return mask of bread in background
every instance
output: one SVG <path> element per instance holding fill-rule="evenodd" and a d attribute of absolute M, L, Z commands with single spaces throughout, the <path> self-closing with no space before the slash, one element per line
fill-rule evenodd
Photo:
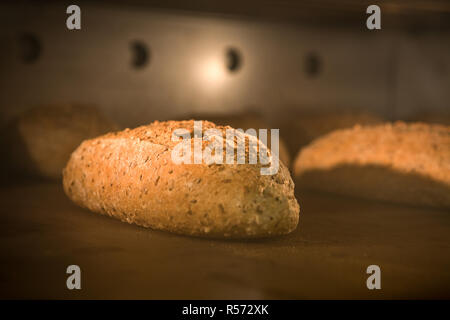
<path fill-rule="evenodd" d="M 308 144 L 315 139 L 335 130 L 353 127 L 355 125 L 370 125 L 382 123 L 383 119 L 376 115 L 368 112 L 360 111 L 352 111 L 345 110 L 341 111 L 310 112 L 298 113 L 289 117 L 282 126 L 283 130 L 283 137 L 287 143 L 289 149 L 292 153 L 292 158 L 296 155 L 300 149 Z"/>
<path fill-rule="evenodd" d="M 10 122 L 4 130 L 2 137 L 4 147 L 6 151 L 6 167 L 9 177 L 24 176 L 30 176 L 51 179 L 61 179 L 62 171 L 72 153 L 80 144 L 84 140 L 118 129 L 118 126 L 101 114 L 99 110 L 91 106 L 63 104 L 34 107 L 22 113 Z"/>
<path fill-rule="evenodd" d="M 419 123 L 408 124 L 400 122 L 371 126 L 356 126 L 350 129 L 337 130 L 312 142 L 309 146 L 302 149 L 295 160 L 294 171 L 296 187 L 323 191 L 378 200 L 414 205 L 422 205 L 445 208 L 450 208 L 450 126 L 434 125 Z"/>
<path fill-rule="evenodd" d="M 272 127 L 266 122 L 261 114 L 251 111 L 246 111 L 241 113 L 219 114 L 197 113 L 186 116 L 187 119 L 203 120 L 207 120 L 221 126 L 225 126 L 227 125 L 234 128 L 246 130 L 252 128 L 256 130 L 261 129 L 267 129 L 267 142 L 269 149 L 271 142 L 271 134 L 270 130 Z M 279 143 L 279 158 L 289 169 L 291 164 L 291 157 L 285 142 L 281 138 L 282 134 L 280 130 L 279 135 L 280 136 Z"/>

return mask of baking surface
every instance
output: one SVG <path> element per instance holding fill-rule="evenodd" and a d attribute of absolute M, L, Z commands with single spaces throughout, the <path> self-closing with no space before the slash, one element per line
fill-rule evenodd
<path fill-rule="evenodd" d="M 185 237 L 126 224 L 79 208 L 70 202 L 59 184 L 44 183 L 0 187 L 1 210 L 0 215 L 0 298 L 75 298 L 126 299 L 133 298 L 164 299 L 271 299 L 338 298 L 450 298 L 450 212 L 379 203 L 335 196 L 306 193 L 298 195 L 301 210 L 299 228 L 290 235 L 273 239 L 245 241 L 224 241 Z M 82 289 L 70 291 L 66 287 L 66 267 L 72 264 L 80 265 Z M 381 266 L 381 290 L 368 290 L 366 286 L 366 267 L 373 264 Z"/>

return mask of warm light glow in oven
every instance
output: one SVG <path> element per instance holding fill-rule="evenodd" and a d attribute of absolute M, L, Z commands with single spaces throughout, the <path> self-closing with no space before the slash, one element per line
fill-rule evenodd
<path fill-rule="evenodd" d="M 222 60 L 217 57 L 213 57 L 208 59 L 207 59 L 202 62 L 199 69 L 201 85 L 204 85 L 209 88 L 216 88 L 220 86 L 224 83 L 226 76 L 226 72 L 224 64 Z"/>

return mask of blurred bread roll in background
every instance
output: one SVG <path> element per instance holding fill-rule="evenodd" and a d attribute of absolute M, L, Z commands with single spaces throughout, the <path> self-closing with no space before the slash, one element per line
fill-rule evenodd
<path fill-rule="evenodd" d="M 338 130 L 316 140 L 306 147 L 302 149 L 295 160 L 294 171 L 296 186 L 300 188 L 318 190 L 340 194 L 412 205 L 424 205 L 428 206 L 450 208 L 450 126 L 434 125 L 420 123 L 406 124 L 402 122 L 393 123 L 371 126 L 356 126 L 350 129 Z"/>
<path fill-rule="evenodd" d="M 2 140 L 3 147 L 6 152 L 6 166 L 2 166 L 8 171 L 7 177 L 24 176 L 31 176 L 52 179 L 61 179 L 62 171 L 70 157 L 71 153 L 79 146 L 82 141 L 118 129 L 118 126 L 104 116 L 98 109 L 92 106 L 63 104 L 34 107 L 20 114 L 3 129 Z"/>
<path fill-rule="evenodd" d="M 261 129 L 267 129 L 267 145 L 271 150 L 271 134 L 270 129 L 277 129 L 268 124 L 262 115 L 253 111 L 246 111 L 241 113 L 219 114 L 198 113 L 190 114 L 184 118 L 199 120 L 208 120 L 220 126 L 229 126 L 233 128 L 246 130 L 252 128 L 256 130 Z M 279 144 L 279 158 L 283 163 L 283 164 L 289 168 L 291 163 L 291 158 L 286 144 L 281 137 L 282 134 L 280 130 L 279 135 L 280 135 Z M 257 130 L 258 138 L 259 134 Z"/>
<path fill-rule="evenodd" d="M 300 149 L 308 144 L 315 139 L 335 130 L 353 127 L 355 125 L 370 125 L 382 123 L 383 119 L 376 115 L 368 112 L 358 111 L 347 111 L 334 111 L 318 113 L 310 112 L 299 113 L 293 116 L 282 125 L 283 131 L 283 137 L 286 141 L 289 149 L 292 153 L 292 157 L 294 157 Z"/>

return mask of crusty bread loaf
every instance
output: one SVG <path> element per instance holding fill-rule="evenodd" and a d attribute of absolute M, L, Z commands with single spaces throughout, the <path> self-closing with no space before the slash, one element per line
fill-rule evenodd
<path fill-rule="evenodd" d="M 177 142 L 171 140 L 173 129 L 184 128 L 193 131 L 194 120 L 159 122 L 129 130 L 109 134 L 90 140 L 84 141 L 72 155 L 64 171 L 63 182 L 65 193 L 76 203 L 95 212 L 111 216 L 126 222 L 152 228 L 190 235 L 216 237 L 242 238 L 263 237 L 289 233 L 297 226 L 299 215 L 299 207 L 294 195 L 294 186 L 288 170 L 281 162 L 277 175 L 260 175 L 261 164 L 175 164 L 170 155 Z M 225 132 L 227 127 L 220 127 L 203 120 L 203 132 L 213 127 Z"/>
<path fill-rule="evenodd" d="M 419 124 L 407 124 L 398 121 L 398 123 L 364 127 L 356 126 L 351 129 L 338 130 L 316 140 L 301 151 L 295 161 L 294 173 L 296 178 L 296 184 L 301 188 L 306 188 L 393 202 L 416 205 L 424 205 L 450 208 L 450 126 Z"/>
<path fill-rule="evenodd" d="M 30 109 L 21 114 L 8 125 L 3 138 L 7 156 L 7 166 L 14 172 L 24 175 L 29 175 L 52 179 L 61 179 L 62 171 L 71 154 L 83 140 L 97 136 L 119 128 L 107 119 L 94 107 L 79 105 L 51 105 L 49 106 L 41 106 Z"/>
<path fill-rule="evenodd" d="M 308 144 L 315 139 L 320 137 L 335 130 L 349 128 L 353 127 L 355 125 L 370 125 L 379 124 L 383 122 L 382 118 L 369 112 L 342 110 L 344 111 L 314 112 L 304 112 L 291 115 L 286 123 L 281 125 L 283 136 L 287 143 L 289 149 L 293 154 L 294 158 L 300 149 Z"/>
<path fill-rule="evenodd" d="M 263 129 L 267 129 L 267 144 L 270 148 L 271 140 L 271 126 L 266 122 L 261 114 L 253 111 L 246 111 L 241 113 L 221 114 L 198 113 L 190 115 L 186 118 L 200 120 L 207 120 L 221 126 L 229 126 L 238 129 L 246 130 L 251 128 L 256 130 Z M 279 159 L 283 162 L 286 167 L 290 168 L 291 162 L 291 158 L 286 144 L 283 139 L 279 138 Z"/>

